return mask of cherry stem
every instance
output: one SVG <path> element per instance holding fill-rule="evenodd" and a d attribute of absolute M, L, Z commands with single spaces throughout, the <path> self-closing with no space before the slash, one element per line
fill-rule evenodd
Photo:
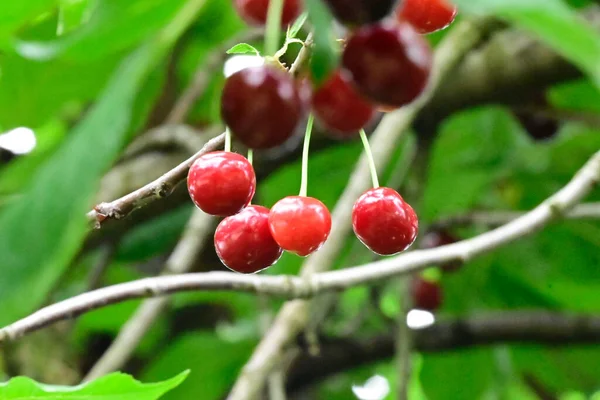
<path fill-rule="evenodd" d="M 361 128 L 360 135 L 364 148 L 367 158 L 371 174 L 372 182 L 374 188 L 379 188 L 379 182 L 376 168 L 374 160 L 371 149 L 365 130 Z"/>
<path fill-rule="evenodd" d="M 310 114 L 308 120 L 305 134 L 303 151 L 302 158 L 302 171 L 300 191 L 299 195 L 305 197 L 307 196 L 308 174 L 308 163 L 310 142 L 312 130 L 313 126 L 314 118 L 312 114 Z"/>
<path fill-rule="evenodd" d="M 231 150 L 231 141 L 232 143 L 231 134 L 229 128 L 226 128 L 225 134 L 224 149 L 225 152 L 230 152 Z"/>
<path fill-rule="evenodd" d="M 253 151 L 252 149 L 248 149 L 247 155 L 247 159 L 252 166 L 253 163 Z"/>
<path fill-rule="evenodd" d="M 281 33 L 281 20 L 283 9 L 283 0 L 269 0 L 269 5 L 267 17 L 264 51 L 266 55 L 273 56 L 277 51 Z"/>

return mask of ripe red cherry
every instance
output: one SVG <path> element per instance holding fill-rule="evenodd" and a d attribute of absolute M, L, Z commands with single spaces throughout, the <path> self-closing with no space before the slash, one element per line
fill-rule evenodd
<path fill-rule="evenodd" d="M 216 252 L 223 264 L 233 271 L 246 274 L 258 272 L 276 263 L 282 255 L 283 251 L 273 238 L 269 228 L 269 209 L 261 206 L 252 205 L 247 207 L 237 214 L 226 218 L 219 224 L 215 232 L 214 241 Z"/>
<path fill-rule="evenodd" d="M 347 71 L 336 70 L 333 74 L 322 86 L 315 91 L 312 101 L 312 108 L 316 118 L 325 128 L 335 135 L 343 137 L 351 135 L 356 133 L 368 123 L 373 117 L 375 113 L 374 107 L 357 92 L 352 86 Z"/>
<path fill-rule="evenodd" d="M 265 65 L 243 69 L 228 77 L 223 90 L 221 102 L 221 112 L 223 120 L 237 138 L 248 147 L 256 149 L 263 149 L 275 147 L 285 142 L 295 131 L 301 119 L 304 109 L 302 100 L 297 86 L 290 74 L 274 66 Z"/>
<path fill-rule="evenodd" d="M 368 99 L 385 107 L 400 107 L 413 101 L 420 95 L 426 86 L 430 74 L 432 63 L 432 51 L 427 42 L 407 23 L 397 23 L 393 21 L 386 21 L 378 24 L 366 26 L 358 30 L 350 37 L 344 50 L 342 59 L 343 65 L 352 74 L 352 79 L 360 93 Z"/>
<path fill-rule="evenodd" d="M 332 13 L 339 22 L 349 26 L 360 26 L 377 22 L 390 14 L 397 0 L 324 0 L 329 7 Z"/>
<path fill-rule="evenodd" d="M 235 153 L 219 151 L 206 154 L 197 159 L 190 168 L 187 181 L 189 194 L 194 203 L 203 211 L 209 214 L 219 216 L 228 216 L 237 213 L 249 204 L 255 192 L 256 186 L 256 176 L 252 166 L 245 157 Z"/>
<path fill-rule="evenodd" d="M 457 7 L 446 0 L 403 0 L 396 13 L 398 19 L 410 23 L 420 34 L 428 34 L 445 28 L 451 24 L 455 18 L 457 13 Z"/>
<path fill-rule="evenodd" d="M 233 2 L 238 13 L 248 25 L 261 26 L 265 26 L 267 19 L 269 4 L 270 0 L 236 0 Z M 294 22 L 301 12 L 302 6 L 302 0 L 284 0 L 281 21 L 282 26 L 286 26 Z"/>
<path fill-rule="evenodd" d="M 290 196 L 279 201 L 272 207 L 269 219 L 270 230 L 275 240 L 283 249 L 297 254 L 304 257 L 316 251 L 324 244 L 328 237 L 331 229 L 331 217 L 328 209 L 322 202 L 315 198 L 299 196 Z"/>
<path fill-rule="evenodd" d="M 439 309 L 442 304 L 443 298 L 443 294 L 441 286 L 437 283 L 423 279 L 419 277 L 414 280 L 411 288 L 413 304 L 415 308 L 424 310 L 433 311 Z"/>
<path fill-rule="evenodd" d="M 459 239 L 446 230 L 435 230 L 427 233 L 422 239 L 421 243 L 421 247 L 425 249 L 435 248 L 441 246 L 452 244 L 458 241 Z M 459 261 L 455 261 L 451 262 L 445 263 L 439 266 L 445 272 L 454 272 L 460 269 L 463 264 Z"/>
<path fill-rule="evenodd" d="M 356 201 L 353 208 L 352 217 L 353 229 L 358 238 L 371 250 L 380 255 L 392 255 L 406 250 L 416 239 L 418 232 L 418 218 L 411 206 L 393 189 L 381 187 L 368 190 Z"/>

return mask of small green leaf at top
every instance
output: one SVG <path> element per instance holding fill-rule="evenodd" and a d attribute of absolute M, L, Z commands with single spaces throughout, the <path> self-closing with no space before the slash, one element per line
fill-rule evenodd
<path fill-rule="evenodd" d="M 306 21 L 308 16 L 308 12 L 304 12 L 298 17 L 294 23 L 288 30 L 287 35 L 286 35 L 288 39 L 293 38 L 295 38 Z"/>
<path fill-rule="evenodd" d="M 253 53 L 258 56 L 260 56 L 260 53 L 256 48 L 249 44 L 245 43 L 239 43 L 231 48 L 225 53 L 230 54 L 249 54 Z"/>
<path fill-rule="evenodd" d="M 180 385 L 188 377 L 189 371 L 185 371 L 174 377 L 161 382 L 144 384 L 127 375 L 120 373 L 114 373 L 85 384 L 71 387 L 67 386 L 57 386 L 40 384 L 27 377 L 16 377 L 5 383 L 0 383 L 0 399 L 10 400 L 58 399 L 69 399 L 78 400 L 82 399 L 93 400 L 116 398 L 123 400 L 153 400 L 158 399 L 166 393 Z"/>

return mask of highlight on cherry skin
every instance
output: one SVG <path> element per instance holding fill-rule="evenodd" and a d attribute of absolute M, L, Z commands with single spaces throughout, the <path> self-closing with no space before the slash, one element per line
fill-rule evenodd
<path fill-rule="evenodd" d="M 248 24 L 254 26 L 264 26 L 267 21 L 268 11 L 270 0 L 234 0 L 234 5 L 238 14 Z M 302 11 L 303 5 L 302 0 L 284 0 L 281 19 L 281 25 L 286 26 L 291 24 L 298 18 Z"/>
<path fill-rule="evenodd" d="M 370 250 L 380 255 L 393 255 L 404 251 L 410 247 L 418 235 L 418 218 L 411 206 L 393 189 L 384 187 L 369 189 L 355 202 L 352 212 L 352 223 L 355 234 Z"/>
<path fill-rule="evenodd" d="M 269 226 L 269 208 L 255 205 L 250 205 L 237 214 L 226 218 L 218 225 L 214 237 L 214 244 L 218 256 L 225 266 L 236 272 L 246 274 L 256 273 L 269 267 L 276 263 L 284 252 L 272 237 Z"/>
<path fill-rule="evenodd" d="M 246 146 L 252 149 L 267 149 L 281 145 L 294 134 L 305 113 L 305 109 L 301 90 L 290 74 L 275 65 L 267 64 L 260 66 L 246 68 L 231 75 L 226 81 L 222 92 L 221 103 L 221 113 L 223 121 L 230 129 L 233 135 Z"/>
<path fill-rule="evenodd" d="M 274 239 L 284 250 L 291 252 L 303 257 L 307 256 L 320 249 L 327 239 L 330 233 L 332 223 L 330 213 L 326 206 L 320 200 L 311 197 L 297 196 L 289 196 L 279 201 L 271 208 L 271 212 L 269 218 L 269 226 Z"/>
<path fill-rule="evenodd" d="M 237 153 L 221 151 L 216 151 L 201 156 L 191 166 L 188 174 L 187 183 L 189 194 L 196 206 L 208 214 L 218 216 L 228 216 L 238 213 L 250 203 L 255 193 L 256 187 L 256 177 L 253 167 L 246 158 Z"/>
<path fill-rule="evenodd" d="M 408 22 L 421 34 L 429 34 L 443 29 L 449 26 L 454 20 L 457 14 L 457 7 L 447 0 L 403 0 L 396 11 L 396 16 L 398 20 Z"/>

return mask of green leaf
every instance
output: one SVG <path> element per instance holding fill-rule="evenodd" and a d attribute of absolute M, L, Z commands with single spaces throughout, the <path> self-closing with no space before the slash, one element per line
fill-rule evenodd
<path fill-rule="evenodd" d="M 227 49 L 227 54 L 248 54 L 253 53 L 257 55 L 258 56 L 260 56 L 260 53 L 256 48 L 249 44 L 245 43 L 239 43 L 241 44 L 237 44 L 228 50 Z"/>
<path fill-rule="evenodd" d="M 454 0 L 462 11 L 472 13 L 494 15 L 516 24 L 536 34 L 539 38 L 588 74 L 600 89 L 600 34 L 596 31 L 581 17 L 561 0 L 482 0 L 478 1 L 466 0 Z"/>
<path fill-rule="evenodd" d="M 6 206 L 0 216 L 0 225 L 7 234 L 0 235 L 1 269 L 4 277 L 0 282 L 0 297 L 7 308 L 0 317 L 0 325 L 4 325 L 26 314 L 40 304 L 77 251 L 86 233 L 87 222 L 84 215 L 90 206 L 90 200 L 102 175 L 113 162 L 129 136 L 132 122 L 132 109 L 136 106 L 137 94 L 143 87 L 145 80 L 173 43 L 191 21 L 197 9 L 204 4 L 204 0 L 194 0 L 187 4 L 176 19 L 158 36 L 127 57 L 114 75 L 100 99 L 70 134 L 62 147 L 46 162 L 33 179 L 31 185 L 18 201 Z M 22 295 L 26 287 L 27 296 Z"/>
<path fill-rule="evenodd" d="M 295 38 L 306 21 L 308 16 L 308 12 L 304 12 L 298 17 L 294 23 L 289 29 L 287 33 L 287 38 Z"/>
<path fill-rule="evenodd" d="M 548 98 L 550 102 L 554 107 L 567 110 L 580 111 L 585 112 L 600 113 L 600 93 L 594 85 L 589 80 L 579 80 L 577 81 L 564 83 L 556 86 L 549 90 L 548 94 Z"/>
<path fill-rule="evenodd" d="M 13 32 L 23 25 L 29 20 L 52 8 L 59 0 L 38 0 L 16 1 L 9 0 L 0 2 L 0 45 L 1 47 Z"/>
<path fill-rule="evenodd" d="M 113 373 L 86 384 L 72 387 L 47 385 L 38 383 L 29 378 L 23 377 L 12 378 L 8 383 L 0 383 L 0 400 L 64 399 L 81 400 L 105 400 L 110 399 L 129 400 L 153 400 L 158 399 L 164 394 L 180 385 L 188 377 L 189 371 L 185 371 L 170 379 L 156 383 L 145 384 L 135 380 L 131 376 L 120 373 Z"/>
<path fill-rule="evenodd" d="M 319 0 L 307 0 L 306 5 L 313 28 L 314 38 L 314 44 L 312 50 L 312 56 L 310 64 L 312 74 L 314 81 L 317 85 L 327 79 L 331 72 L 338 64 L 338 55 L 336 52 L 336 47 L 332 36 L 333 22 L 333 18 L 329 10 L 323 1 Z"/>
<path fill-rule="evenodd" d="M 213 332 L 200 332 L 179 338 L 173 342 L 156 357 L 143 374 L 144 379 L 153 380 L 172 375 L 173 371 L 185 368 L 191 368 L 191 378 L 178 388 L 166 396 L 164 400 L 187 400 L 195 398 L 205 400 L 219 400 L 224 396 L 250 354 L 255 343 L 251 341 L 227 342 L 216 337 Z"/>

